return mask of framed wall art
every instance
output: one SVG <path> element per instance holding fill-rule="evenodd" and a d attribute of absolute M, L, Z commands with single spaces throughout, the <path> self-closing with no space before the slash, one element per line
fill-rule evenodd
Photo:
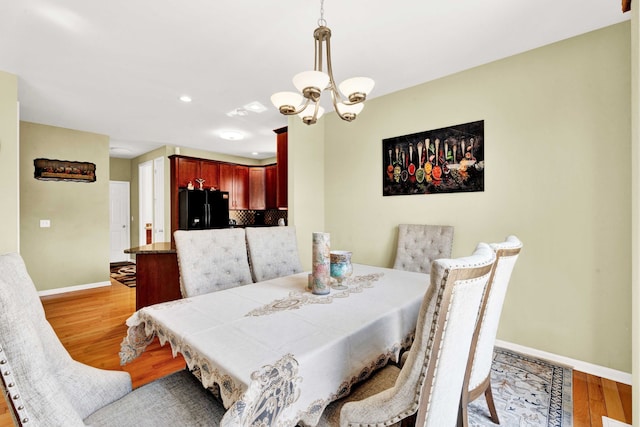
<path fill-rule="evenodd" d="M 383 196 L 466 192 L 484 191 L 484 171 L 485 167 L 484 150 L 484 120 L 473 122 L 386 139 L 382 141 L 382 163 Z"/>
<path fill-rule="evenodd" d="M 96 167 L 95 163 L 71 161 L 53 160 L 41 158 L 34 159 L 34 177 L 39 180 L 52 181 L 90 182 L 96 182 Z"/>

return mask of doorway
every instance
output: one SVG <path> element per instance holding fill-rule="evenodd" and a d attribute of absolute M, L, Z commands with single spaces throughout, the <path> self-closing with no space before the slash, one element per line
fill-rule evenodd
<path fill-rule="evenodd" d="M 164 171 L 165 157 L 159 157 L 152 160 L 147 161 L 138 165 L 139 199 L 139 245 L 141 246 L 149 243 L 165 241 L 164 225 L 165 217 L 165 199 L 164 194 L 165 190 L 164 179 L 165 175 Z M 146 226 L 150 224 L 150 229 Z"/>
<path fill-rule="evenodd" d="M 126 181 L 110 181 L 110 197 L 109 201 L 110 207 L 110 262 L 121 262 L 129 260 L 129 255 L 123 252 L 130 247 L 130 183 Z"/>
<path fill-rule="evenodd" d="M 154 211 L 153 234 L 153 242 L 165 242 L 164 231 L 164 221 L 165 217 L 164 212 L 165 207 L 164 186 L 164 160 L 163 156 L 158 158 L 154 159 L 154 168 L 153 172 L 154 176 L 154 186 L 153 191 L 154 197 Z"/>
<path fill-rule="evenodd" d="M 153 206 L 153 161 L 148 161 L 138 165 L 139 197 L 139 244 L 140 246 L 151 243 L 147 237 L 147 224 L 153 224 L 153 215 L 154 211 Z"/>

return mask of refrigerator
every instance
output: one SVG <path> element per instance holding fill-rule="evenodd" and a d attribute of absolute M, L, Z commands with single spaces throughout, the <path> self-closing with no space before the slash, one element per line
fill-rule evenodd
<path fill-rule="evenodd" d="M 179 229 L 184 230 L 204 229 L 213 228 L 225 228 L 229 227 L 229 193 L 220 191 L 179 189 Z"/>

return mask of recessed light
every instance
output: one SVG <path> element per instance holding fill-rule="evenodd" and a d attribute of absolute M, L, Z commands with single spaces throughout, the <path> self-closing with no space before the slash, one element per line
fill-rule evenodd
<path fill-rule="evenodd" d="M 185 103 L 190 103 L 192 100 L 193 99 L 189 96 L 187 95 L 183 95 L 179 97 L 179 100 Z"/>
<path fill-rule="evenodd" d="M 252 152 L 251 154 L 255 156 L 259 155 L 259 153 L 257 152 Z"/>
<path fill-rule="evenodd" d="M 234 141 L 238 140 L 242 140 L 244 138 L 244 134 L 242 132 L 233 130 L 228 130 L 226 131 L 222 131 L 218 134 L 222 139 Z"/>
<path fill-rule="evenodd" d="M 245 105 L 244 104 L 244 109 L 254 112 L 259 113 L 266 111 L 267 109 L 264 105 L 257 101 L 254 101 Z"/>
<path fill-rule="evenodd" d="M 245 108 L 242 107 L 238 108 L 237 108 L 225 114 L 230 117 L 242 116 L 246 116 L 248 115 L 248 111 Z"/>

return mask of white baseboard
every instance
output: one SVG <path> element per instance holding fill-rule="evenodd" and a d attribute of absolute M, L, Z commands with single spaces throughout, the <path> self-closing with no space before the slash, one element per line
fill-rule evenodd
<path fill-rule="evenodd" d="M 105 281 L 103 282 L 99 282 L 88 284 L 78 285 L 48 290 L 38 291 L 38 296 L 46 296 L 59 294 L 76 291 L 90 289 L 107 286 L 111 286 L 111 281 Z"/>
<path fill-rule="evenodd" d="M 496 346 L 526 354 L 560 364 L 569 366 L 573 369 L 593 375 L 629 385 L 632 385 L 632 374 L 582 361 L 566 357 L 524 346 L 500 340 L 496 340 Z"/>

